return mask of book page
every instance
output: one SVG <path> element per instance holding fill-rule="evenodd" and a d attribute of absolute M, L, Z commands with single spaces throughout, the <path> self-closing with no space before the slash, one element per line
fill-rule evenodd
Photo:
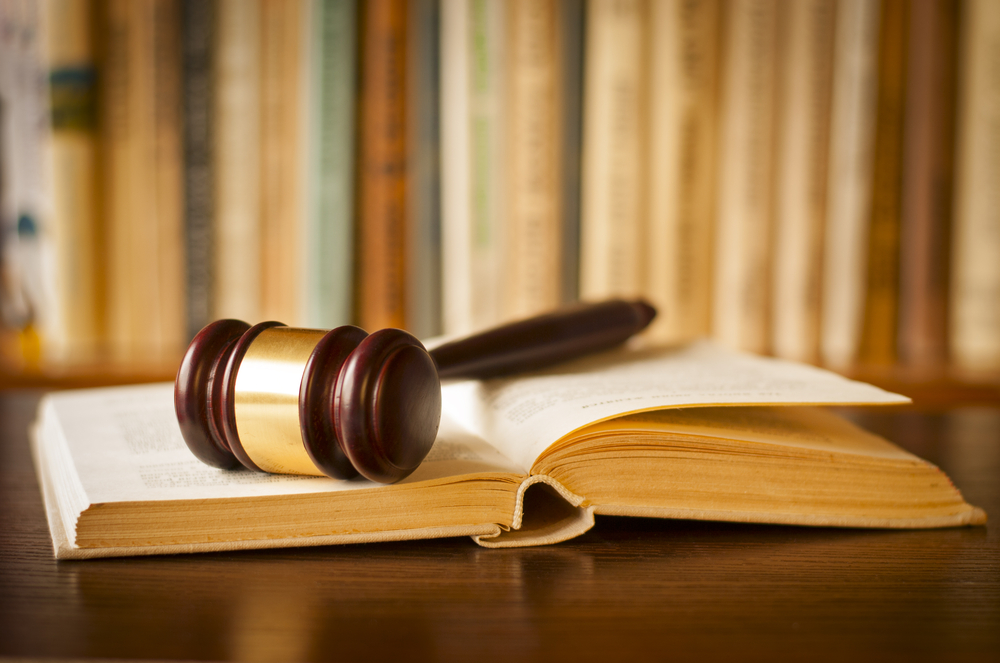
<path fill-rule="evenodd" d="M 812 452 L 845 454 L 924 463 L 920 459 L 882 438 L 858 427 L 849 421 L 826 409 L 810 407 L 706 407 L 649 411 L 625 416 L 586 427 L 565 443 L 571 445 L 580 440 L 601 437 L 609 434 L 639 436 L 644 434 L 703 437 L 703 443 L 710 448 L 712 439 L 759 443 Z"/>
<path fill-rule="evenodd" d="M 470 381 L 446 385 L 444 392 L 444 409 L 449 416 L 490 442 L 518 465 L 530 468 L 545 449 L 564 436 L 588 424 L 629 413 L 653 409 L 713 405 L 827 405 L 907 403 L 908 398 L 810 366 L 726 350 L 705 340 L 681 347 L 641 349 L 634 346 L 583 359 L 526 376 L 477 382 Z"/>
<path fill-rule="evenodd" d="M 193 456 L 183 441 L 173 408 L 173 384 L 162 384 L 65 392 L 46 397 L 41 410 L 43 444 L 53 447 L 63 445 L 71 460 L 89 504 L 125 501 L 213 499 L 358 490 L 379 490 L 387 487 L 362 479 L 345 481 L 330 478 L 268 474 L 247 470 L 220 470 L 204 464 Z M 437 440 L 424 463 L 400 484 L 432 481 L 470 474 L 517 472 L 516 468 L 490 445 L 445 417 L 442 421 Z"/>

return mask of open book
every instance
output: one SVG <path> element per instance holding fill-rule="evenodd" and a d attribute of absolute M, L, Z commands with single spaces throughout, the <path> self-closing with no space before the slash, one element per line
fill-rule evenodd
<path fill-rule="evenodd" d="M 49 395 L 43 400 L 33 435 L 35 456 L 57 558 L 72 558 L 334 544 L 468 535 L 487 548 L 555 543 L 588 531 L 598 514 L 824 526 L 921 528 L 984 524 L 985 513 L 968 504 L 941 470 L 815 405 L 905 403 L 906 398 L 812 367 L 723 350 L 707 342 L 674 349 L 620 349 L 522 377 L 448 384 L 443 389 L 444 412 L 438 437 L 428 459 L 406 480 L 393 485 L 209 468 L 193 457 L 183 442 L 173 411 L 172 384 L 86 390 Z"/>

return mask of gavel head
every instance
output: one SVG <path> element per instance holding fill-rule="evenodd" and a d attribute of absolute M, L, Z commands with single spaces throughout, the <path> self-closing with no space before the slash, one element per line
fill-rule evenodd
<path fill-rule="evenodd" d="M 349 325 L 328 331 L 291 328 L 273 321 L 252 326 L 237 320 L 220 320 L 206 326 L 192 341 L 179 368 L 174 389 L 175 408 L 184 440 L 197 458 L 212 466 L 227 469 L 241 465 L 265 472 L 320 475 L 349 480 L 359 474 L 374 481 L 390 484 L 409 475 L 427 455 L 435 439 L 441 415 L 441 387 L 434 361 L 416 337 L 395 328 L 369 334 Z"/>

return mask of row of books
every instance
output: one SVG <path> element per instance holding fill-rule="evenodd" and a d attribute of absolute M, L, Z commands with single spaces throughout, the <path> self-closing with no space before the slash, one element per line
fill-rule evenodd
<path fill-rule="evenodd" d="M 128 360 L 177 355 L 198 328 L 219 316 L 324 328 L 345 324 L 404 327 L 421 336 L 462 333 L 581 299 L 643 295 L 661 311 L 650 334 L 667 343 L 708 335 L 734 347 L 843 368 L 867 364 L 1000 370 L 1000 144 L 1000 79 L 994 73 L 1000 33 L 1000 4 L 984 0 L 94 0 L 0 1 L 0 91 L 4 96 L 0 314 L 25 353 L 63 362 L 105 356 Z"/>

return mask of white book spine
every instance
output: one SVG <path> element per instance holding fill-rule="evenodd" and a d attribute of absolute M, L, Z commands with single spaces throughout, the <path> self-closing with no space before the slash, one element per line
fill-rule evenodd
<path fill-rule="evenodd" d="M 471 166 L 470 134 L 468 126 L 469 108 L 469 0 L 441 0 L 441 96 L 440 111 L 442 207 L 442 309 L 444 333 L 458 334 L 470 331 L 472 327 L 471 302 L 473 291 L 469 275 L 471 271 L 470 174 Z"/>

